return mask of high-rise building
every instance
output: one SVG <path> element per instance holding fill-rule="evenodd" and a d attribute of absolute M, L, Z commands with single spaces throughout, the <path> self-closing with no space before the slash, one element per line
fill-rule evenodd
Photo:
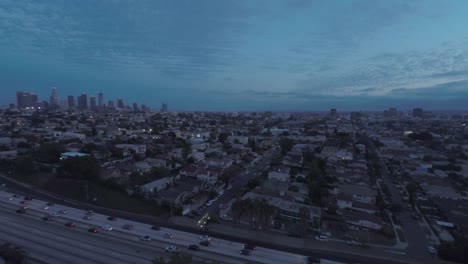
<path fill-rule="evenodd" d="M 337 116 L 337 109 L 336 108 L 332 108 L 331 110 L 330 108 L 330 115 L 333 116 Z"/>
<path fill-rule="evenodd" d="M 87 95 L 88 94 L 83 94 L 79 96 L 77 102 L 78 100 L 78 109 L 83 110 L 87 109 L 88 108 Z"/>
<path fill-rule="evenodd" d="M 95 96 L 91 96 L 90 99 L 90 109 L 93 111 L 97 110 L 96 109 L 96 105 L 97 107 L 96 102 L 96 98 Z"/>
<path fill-rule="evenodd" d="M 161 112 L 167 112 L 168 108 L 167 103 L 166 102 L 162 102 Z"/>
<path fill-rule="evenodd" d="M 133 111 L 137 112 L 138 111 L 139 111 L 138 105 L 135 101 L 135 103 L 133 103 Z"/>
<path fill-rule="evenodd" d="M 114 108 L 115 107 L 114 102 L 113 100 L 109 100 L 108 103 L 108 108 Z"/>
<path fill-rule="evenodd" d="M 124 104 L 122 98 L 118 98 L 117 103 L 117 107 L 120 108 L 124 108 Z"/>
<path fill-rule="evenodd" d="M 18 91 L 16 92 L 17 102 L 17 108 L 23 108 L 32 107 L 36 107 L 37 105 L 38 99 L 37 95 L 32 94 L 31 92 L 26 92 Z"/>
<path fill-rule="evenodd" d="M 145 112 L 149 110 L 145 104 L 142 104 L 141 106 L 141 110 Z"/>
<path fill-rule="evenodd" d="M 75 108 L 75 103 L 74 96 L 70 95 L 68 97 L 68 108 L 71 109 Z"/>
<path fill-rule="evenodd" d="M 417 117 L 422 118 L 423 116 L 423 109 L 421 108 L 414 108 L 413 111 L 413 117 Z"/>
<path fill-rule="evenodd" d="M 98 107 L 101 111 L 104 107 L 104 99 L 103 94 L 102 92 L 98 94 Z"/>
<path fill-rule="evenodd" d="M 52 90 L 49 102 L 50 107 L 55 107 L 59 106 L 59 101 L 57 97 L 57 91 L 56 87 L 52 87 Z"/>

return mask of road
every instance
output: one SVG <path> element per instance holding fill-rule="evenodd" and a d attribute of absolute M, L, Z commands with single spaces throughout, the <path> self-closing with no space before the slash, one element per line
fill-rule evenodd
<path fill-rule="evenodd" d="M 428 243 L 423 228 L 419 225 L 418 221 L 411 218 L 411 214 L 415 213 L 407 209 L 408 202 L 404 201 L 400 192 L 400 189 L 397 188 L 393 182 L 393 178 L 386 165 L 384 160 L 381 157 L 380 161 L 382 181 L 387 185 L 391 194 L 392 199 L 392 203 L 401 205 L 402 211 L 397 216 L 401 223 L 401 226 L 408 244 L 406 251 L 406 253 L 408 256 L 417 258 L 421 260 L 426 260 L 430 262 L 434 262 L 436 257 L 428 253 L 427 247 Z M 378 150 L 375 150 L 379 157 L 381 156 Z"/>
<path fill-rule="evenodd" d="M 114 222 L 107 219 L 106 215 L 95 214 L 92 220 L 83 220 L 84 211 L 60 205 L 51 206 L 47 211 L 43 209 L 46 203 L 36 199 L 30 202 L 26 215 L 16 214 L 15 210 L 19 208 L 21 199 L 16 198 L 10 201 L 8 199 L 12 194 L 5 192 L 0 192 L 0 231 L 3 235 L 2 239 L 10 241 L 23 247 L 35 257 L 48 263 L 83 263 L 83 260 L 87 263 L 148 263 L 156 256 L 165 255 L 163 248 L 168 245 L 175 245 L 187 252 L 188 245 L 200 243 L 199 236 L 195 234 L 163 228 L 159 231 L 151 230 L 151 226 L 137 222 L 120 219 Z M 254 250 L 251 256 L 245 256 L 238 254 L 243 244 L 220 239 L 212 238 L 212 243 L 210 247 L 202 247 L 201 251 L 189 253 L 197 257 L 221 261 L 225 263 L 243 263 L 247 261 L 255 263 L 304 263 L 304 257 L 300 255 L 263 248 L 258 248 Z M 45 215 L 60 210 L 68 210 L 67 214 L 62 214 L 50 223 L 40 219 Z M 87 229 L 91 227 L 101 227 L 105 225 L 113 225 L 114 231 L 102 231 L 98 234 L 88 233 Z M 71 229 L 64 226 L 67 221 L 77 222 L 78 228 Z M 153 239 L 149 242 L 139 241 L 142 235 L 149 235 Z M 125 230 L 121 228 L 125 224 L 134 224 L 134 230 Z M 173 233 L 174 239 L 167 239 L 162 236 L 166 233 Z"/>

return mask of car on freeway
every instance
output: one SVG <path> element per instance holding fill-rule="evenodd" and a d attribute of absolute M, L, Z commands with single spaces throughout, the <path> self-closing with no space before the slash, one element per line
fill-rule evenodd
<path fill-rule="evenodd" d="M 56 205 L 52 202 L 49 202 L 48 201 L 47 206 L 53 206 Z"/>
<path fill-rule="evenodd" d="M 200 236 L 199 239 L 202 240 L 210 241 L 211 239 L 211 237 L 207 235 L 202 235 L 204 236 Z"/>
<path fill-rule="evenodd" d="M 28 201 L 24 200 L 19 202 L 21 203 L 19 204 L 28 204 Z"/>
<path fill-rule="evenodd" d="M 44 206 L 43 208 L 44 210 L 48 210 L 49 208 L 49 206 Z"/>
<path fill-rule="evenodd" d="M 15 211 L 18 213 L 23 214 L 27 213 L 25 212 L 27 211 L 21 208 Z"/>
<path fill-rule="evenodd" d="M 135 227 L 131 224 L 126 224 L 121 227 L 124 229 L 129 230 L 133 230 L 134 228 Z"/>
<path fill-rule="evenodd" d="M 165 238 L 170 238 L 170 239 L 174 238 L 173 234 L 169 233 L 166 233 L 162 236 Z"/>
<path fill-rule="evenodd" d="M 153 230 L 157 230 L 158 231 L 162 229 L 158 226 L 153 225 L 151 228 Z"/>
<path fill-rule="evenodd" d="M 165 247 L 165 252 L 176 253 L 177 253 L 181 250 L 176 246 L 172 245 L 168 246 Z"/>
<path fill-rule="evenodd" d="M 93 210 L 89 210 L 84 214 L 90 215 L 94 215 L 94 211 Z"/>
<path fill-rule="evenodd" d="M 93 227 L 95 228 L 92 228 L 88 229 L 88 232 L 97 233 L 99 232 L 99 228 Z"/>
<path fill-rule="evenodd" d="M 23 205 L 25 206 L 20 207 L 25 210 L 30 208 L 29 207 L 28 205 Z"/>
<path fill-rule="evenodd" d="M 193 245 L 189 245 L 188 248 L 190 250 L 196 251 L 200 250 L 200 247 L 197 245 L 191 244 Z"/>
<path fill-rule="evenodd" d="M 53 218 L 49 217 L 50 216 L 46 216 L 42 218 L 43 220 L 48 221 L 53 221 Z"/>
<path fill-rule="evenodd" d="M 13 194 L 14 199 L 15 198 L 19 198 L 21 196 L 17 194 Z"/>
<path fill-rule="evenodd" d="M 433 254 L 437 254 L 438 253 L 437 249 L 436 249 L 432 246 L 427 246 L 427 248 L 429 252 L 429 253 Z"/>
<path fill-rule="evenodd" d="M 32 199 L 33 198 L 27 196 L 23 198 L 25 199 L 23 200 L 31 201 Z"/>
<path fill-rule="evenodd" d="M 53 217 L 57 217 L 60 215 L 57 213 L 50 213 L 49 216 Z"/>
<path fill-rule="evenodd" d="M 247 249 L 241 249 L 240 252 L 241 256 L 242 255 L 250 256 L 251 255 L 251 251 Z"/>
<path fill-rule="evenodd" d="M 354 240 L 350 240 L 346 241 L 346 244 L 352 246 L 362 246 L 362 243 L 358 241 Z"/>
<path fill-rule="evenodd" d="M 251 250 L 255 250 L 256 248 L 256 246 L 252 244 L 244 244 L 243 247 L 243 249 Z"/>
<path fill-rule="evenodd" d="M 84 218 L 82 219 L 88 220 L 92 220 L 92 217 L 88 215 L 86 215 L 82 217 Z"/>
<path fill-rule="evenodd" d="M 113 216 L 109 216 L 107 219 L 111 221 L 117 221 L 117 218 Z"/>
<path fill-rule="evenodd" d="M 76 227 L 76 223 L 72 222 L 67 222 L 65 225 L 65 226 L 70 227 Z"/>
<path fill-rule="evenodd" d="M 146 236 L 142 236 L 140 239 L 143 241 L 144 241 L 148 242 L 151 241 L 151 237 L 147 235 L 144 235 Z"/>
<path fill-rule="evenodd" d="M 328 241 L 328 237 L 324 235 L 318 235 L 314 237 L 316 238 L 314 239 L 321 241 Z"/>
<path fill-rule="evenodd" d="M 66 214 L 69 212 L 66 210 L 61 210 L 60 209 L 59 214 Z"/>
<path fill-rule="evenodd" d="M 210 246 L 210 241 L 206 240 L 203 240 L 199 242 L 200 245 L 205 246 Z"/>
<path fill-rule="evenodd" d="M 318 258 L 311 256 L 307 256 L 306 259 L 306 263 L 309 264 L 320 264 L 321 260 Z"/>
<path fill-rule="evenodd" d="M 111 231 L 113 229 L 112 226 L 108 225 L 106 225 L 101 228 L 106 231 Z"/>
<path fill-rule="evenodd" d="M 13 195 L 12 197 L 8 197 L 9 202 L 10 201 L 14 199 Z"/>

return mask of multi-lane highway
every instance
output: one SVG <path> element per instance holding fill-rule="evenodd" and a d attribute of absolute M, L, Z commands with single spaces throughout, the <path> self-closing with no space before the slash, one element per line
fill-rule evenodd
<path fill-rule="evenodd" d="M 84 220 L 85 211 L 60 205 L 54 205 L 45 210 L 46 202 L 34 199 L 28 203 L 29 209 L 26 210 L 26 214 L 19 214 L 15 212 L 22 205 L 23 197 L 13 198 L 11 193 L 0 192 L 0 242 L 9 241 L 24 248 L 32 256 L 47 263 L 150 263 L 156 256 L 169 256 L 164 251 L 164 247 L 171 245 L 177 246 L 184 252 L 188 252 L 198 258 L 216 260 L 226 263 L 244 263 L 248 261 L 254 263 L 305 263 L 305 256 L 263 248 L 258 248 L 252 251 L 252 255 L 246 256 L 239 254 L 242 244 L 225 240 L 212 238 L 210 247 L 201 246 L 202 250 L 196 252 L 188 251 L 187 247 L 192 244 L 198 244 L 200 240 L 199 235 L 163 228 L 159 230 L 152 230 L 150 225 L 119 219 L 111 222 L 106 215 L 94 214 L 91 220 Z M 57 213 L 61 210 L 68 210 L 67 214 L 60 214 L 51 221 L 42 220 L 43 217 L 52 213 Z M 91 227 L 97 227 L 102 230 L 97 234 L 86 231 Z M 149 243 L 139 240 L 144 234 L 153 238 Z M 75 228 L 66 227 L 65 223 L 71 221 L 78 223 Z M 108 224 L 113 227 L 113 231 L 105 231 L 100 228 Z M 126 230 L 121 227 L 126 224 L 134 225 L 134 230 Z M 163 237 L 166 233 L 173 234 L 173 239 Z"/>

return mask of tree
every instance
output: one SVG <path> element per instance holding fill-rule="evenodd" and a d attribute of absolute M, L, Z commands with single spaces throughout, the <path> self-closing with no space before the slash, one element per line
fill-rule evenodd
<path fill-rule="evenodd" d="M 100 170 L 100 166 L 98 161 L 94 157 L 90 156 L 83 156 L 81 157 L 71 157 L 64 160 L 61 165 L 60 170 L 67 175 L 75 179 L 82 180 L 94 180 L 98 177 Z"/>
<path fill-rule="evenodd" d="M 62 153 L 65 151 L 65 147 L 62 144 L 54 142 L 48 142 L 50 143 L 45 143 L 41 144 L 37 153 L 38 160 L 48 163 L 54 163 L 59 161 Z"/>
<path fill-rule="evenodd" d="M 224 133 L 220 133 L 218 136 L 218 141 L 222 143 L 223 143 L 227 140 L 228 136 L 228 134 L 223 132 Z"/>
<path fill-rule="evenodd" d="M 1 246 L 0 247 L 0 258 L 3 258 L 6 262 L 4 263 L 17 264 L 23 264 L 27 263 L 26 256 L 26 252 L 20 248 L 9 243 L 6 243 Z"/>
<path fill-rule="evenodd" d="M 283 156 L 285 155 L 292 149 L 293 145 L 293 141 L 290 139 L 286 137 L 282 137 L 280 141 L 281 153 Z"/>

